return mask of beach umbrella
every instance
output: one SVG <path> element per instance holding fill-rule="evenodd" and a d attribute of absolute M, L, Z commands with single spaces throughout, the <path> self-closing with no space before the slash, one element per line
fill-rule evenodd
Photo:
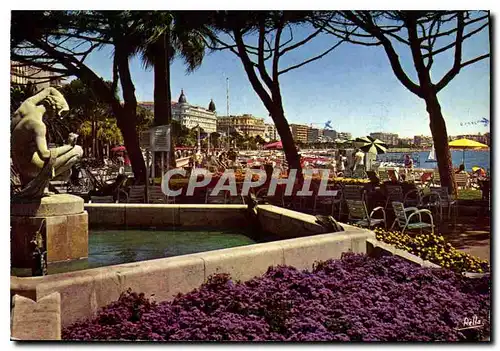
<path fill-rule="evenodd" d="M 112 148 L 111 151 L 114 152 L 121 152 L 126 151 L 126 150 L 125 146 L 119 146 Z"/>
<path fill-rule="evenodd" d="M 486 174 L 486 170 L 485 172 L 484 168 L 477 166 L 473 166 L 472 168 L 472 172 L 475 173 L 479 171 L 481 172 L 479 172 L 481 176 L 485 176 Z"/>
<path fill-rule="evenodd" d="M 462 165 L 463 163 L 465 168 L 465 151 L 468 150 L 473 150 L 489 148 L 487 147 L 489 146 L 476 141 L 464 138 L 461 139 L 454 140 L 449 143 L 449 145 L 450 149 L 454 149 L 463 150 Z"/>
<path fill-rule="evenodd" d="M 281 149 L 283 148 L 282 143 L 283 142 L 279 141 L 277 142 L 276 142 L 264 145 L 263 148 L 266 149 Z"/>
<path fill-rule="evenodd" d="M 387 151 L 387 145 L 379 139 L 373 138 L 370 136 L 366 136 L 364 137 L 359 137 L 354 140 L 354 143 L 363 151 L 367 153 L 380 154 L 386 153 Z"/>

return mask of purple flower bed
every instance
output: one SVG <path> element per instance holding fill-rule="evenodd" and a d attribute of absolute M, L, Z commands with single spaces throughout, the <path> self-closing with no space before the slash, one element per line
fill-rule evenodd
<path fill-rule="evenodd" d="M 413 265 L 396 256 L 374 259 L 363 255 L 345 254 L 341 260 L 331 260 L 317 264 L 312 271 L 300 271 L 292 267 L 282 266 L 270 268 L 266 274 L 244 283 L 235 283 L 225 274 L 212 276 L 207 283 L 187 294 L 180 294 L 171 302 L 151 302 L 141 294 L 129 292 L 122 294 L 119 300 L 104 308 L 94 319 L 73 325 L 63 330 L 63 339 L 78 340 L 118 340 L 199 341 L 416 341 L 443 340 L 447 341 L 480 340 L 489 336 L 490 290 L 490 278 L 468 279 L 447 270 L 434 270 Z M 480 328 L 461 330 L 465 318 L 472 319 L 474 315 L 484 325 Z"/>

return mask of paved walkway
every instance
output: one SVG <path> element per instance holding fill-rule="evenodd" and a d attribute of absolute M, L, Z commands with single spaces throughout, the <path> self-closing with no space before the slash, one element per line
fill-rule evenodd
<path fill-rule="evenodd" d="M 490 259 L 490 218 L 486 216 L 474 217 L 476 216 L 464 217 L 462 216 L 457 219 L 457 224 L 455 228 L 445 226 L 441 231 L 446 240 L 452 244 L 456 248 L 470 254 L 489 261 Z"/>

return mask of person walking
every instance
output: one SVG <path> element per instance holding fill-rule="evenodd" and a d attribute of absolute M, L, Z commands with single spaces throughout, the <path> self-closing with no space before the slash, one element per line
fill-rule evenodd
<path fill-rule="evenodd" d="M 365 155 L 360 149 L 356 149 L 356 151 L 354 157 L 354 165 L 353 169 L 354 177 L 357 178 L 363 178 L 364 176 L 364 159 Z"/>
<path fill-rule="evenodd" d="M 338 168 L 339 172 L 343 174 L 342 175 L 343 177 L 345 174 L 346 165 L 347 158 L 343 152 L 341 152 L 339 153 Z"/>

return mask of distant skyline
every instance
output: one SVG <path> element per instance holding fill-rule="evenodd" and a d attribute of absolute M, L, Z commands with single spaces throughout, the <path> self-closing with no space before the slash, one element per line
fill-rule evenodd
<path fill-rule="evenodd" d="M 306 124 L 321 128 L 330 119 L 332 128 L 341 132 L 350 132 L 355 137 L 377 132 L 395 132 L 401 137 L 411 137 L 415 135 L 430 135 L 429 121 L 424 102 L 405 88 L 396 78 L 382 47 L 365 47 L 346 43 L 340 46 L 325 57 L 281 76 L 280 84 L 282 91 L 286 117 L 290 123 Z M 171 67 L 171 84 L 172 100 L 177 100 L 182 88 L 190 104 L 207 107 L 212 98 L 217 106 L 217 115 L 226 115 L 226 77 L 229 77 L 229 87 L 230 115 L 250 114 L 264 118 L 267 124 L 273 121 L 249 82 L 240 60 L 232 53 L 225 51 L 207 54 L 199 70 L 187 75 L 182 60 L 175 59 Z M 472 134 L 489 132 L 490 128 L 481 124 L 469 126 L 459 124 L 490 118 L 490 59 L 485 59 L 463 69 L 439 95 L 442 111 L 445 118 L 449 135 Z M 138 101 L 153 101 L 153 71 L 144 69 L 139 57 L 133 57 L 130 62 L 131 71 Z M 106 47 L 89 55 L 85 63 L 106 80 L 110 80 L 112 69 L 112 48 Z M 324 34 L 282 61 L 285 66 L 298 62 L 331 46 L 334 39 Z M 463 52 L 464 60 L 490 52 L 488 31 L 484 30 L 466 41 Z M 439 78 L 451 67 L 453 54 L 452 49 L 437 59 L 433 68 L 433 76 Z M 416 82 L 416 76 L 406 49 L 396 46 L 403 66 L 410 77 Z M 298 38 L 307 35 L 302 29 L 293 34 Z"/>

